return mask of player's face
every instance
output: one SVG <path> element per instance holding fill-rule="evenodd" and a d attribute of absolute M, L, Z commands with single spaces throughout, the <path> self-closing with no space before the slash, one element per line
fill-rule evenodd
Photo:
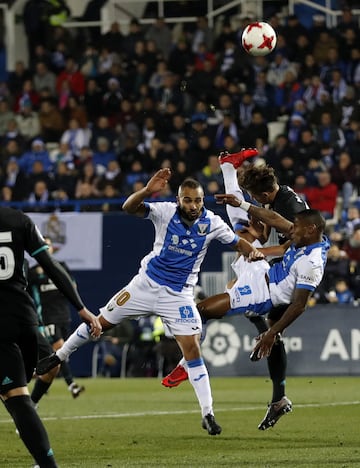
<path fill-rule="evenodd" d="M 310 232 L 314 226 L 309 224 L 303 220 L 298 220 L 300 219 L 295 218 L 291 238 L 296 247 L 302 247 L 306 245 L 308 245 L 308 241 Z"/>
<path fill-rule="evenodd" d="M 190 221 L 194 221 L 200 217 L 204 204 L 204 195 L 203 191 L 200 187 L 196 189 L 186 187 L 182 189 L 177 198 L 178 203 L 182 216 L 186 219 Z"/>
<path fill-rule="evenodd" d="M 257 193 L 250 193 L 250 196 L 262 205 L 265 205 L 270 203 L 271 201 L 269 195 L 269 193 L 265 192 L 261 192 Z"/>

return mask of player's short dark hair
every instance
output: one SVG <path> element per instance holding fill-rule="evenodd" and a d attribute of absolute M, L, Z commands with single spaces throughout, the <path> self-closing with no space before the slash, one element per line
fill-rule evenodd
<path fill-rule="evenodd" d="M 324 218 L 321 214 L 319 210 L 311 209 L 306 209 L 297 213 L 296 213 L 295 217 L 300 220 L 304 220 L 308 222 L 310 224 L 315 224 L 319 232 L 323 232 L 325 230 L 326 222 Z"/>
<path fill-rule="evenodd" d="M 195 189 L 202 188 L 201 184 L 195 179 L 188 177 L 182 183 L 179 188 L 179 191 L 183 190 L 184 188 L 188 188 Z"/>
<path fill-rule="evenodd" d="M 275 189 L 278 182 L 275 172 L 273 168 L 267 165 L 256 166 L 252 164 L 245 168 L 244 172 L 239 176 L 239 182 L 240 186 L 251 193 L 255 193 L 256 194 L 266 192 L 273 192 Z"/>

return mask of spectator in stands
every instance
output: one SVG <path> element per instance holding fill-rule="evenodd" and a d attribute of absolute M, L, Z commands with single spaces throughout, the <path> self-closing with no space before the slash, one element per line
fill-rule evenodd
<path fill-rule="evenodd" d="M 308 202 L 311 207 L 320 211 L 325 219 L 329 219 L 333 217 L 337 199 L 338 192 L 338 188 L 336 184 L 331 181 L 331 177 L 330 173 L 326 171 L 318 172 L 317 179 L 318 177 L 318 186 L 308 188 L 304 190 Z"/>
<path fill-rule="evenodd" d="M 328 259 L 325 267 L 323 279 L 314 295 L 315 301 L 319 303 L 327 303 L 327 295 L 329 291 L 333 289 L 338 280 L 345 280 L 348 284 L 351 280 L 351 265 L 350 260 L 346 252 L 339 247 L 336 243 L 332 243 L 328 253 Z"/>
<path fill-rule="evenodd" d="M 84 75 L 79 71 L 77 63 L 73 57 L 68 57 L 66 60 L 65 68 L 58 76 L 56 82 L 56 90 L 58 94 L 61 91 L 63 82 L 66 81 L 69 83 L 69 87 L 72 94 L 77 97 L 83 96 L 85 92 L 85 82 Z"/>
<path fill-rule="evenodd" d="M 301 83 L 298 79 L 296 69 L 289 68 L 284 72 L 283 81 L 274 88 L 274 99 L 277 110 L 278 115 L 290 115 L 295 110 L 294 107 L 296 102 L 301 99 L 304 91 L 303 87 Z"/>
<path fill-rule="evenodd" d="M 24 200 L 27 194 L 27 180 L 24 172 L 20 169 L 17 157 L 13 156 L 9 158 L 5 167 L 4 173 L 1 178 L 0 186 L 5 187 L 9 187 L 12 192 L 11 197 L 11 201 L 20 201 Z"/>
<path fill-rule="evenodd" d="M 346 151 L 342 151 L 339 156 L 337 161 L 331 169 L 331 177 L 333 182 L 337 185 L 339 189 L 339 193 L 343 200 L 342 207 L 343 210 L 347 210 L 349 208 L 350 202 L 354 192 L 355 187 L 358 187 L 359 183 L 359 174 L 358 174 L 355 166 L 352 162 L 350 154 Z"/>
<path fill-rule="evenodd" d="M 206 188 L 210 182 L 215 181 L 217 184 L 218 190 L 217 194 L 224 191 L 223 179 L 221 170 L 217 155 L 216 154 L 212 154 L 208 156 L 207 163 L 202 170 L 196 173 L 196 178 L 202 186 Z"/>
<path fill-rule="evenodd" d="M 105 171 L 110 161 L 115 161 L 116 157 L 115 152 L 110 148 L 110 144 L 109 140 L 105 137 L 98 137 L 96 148 L 93 154 L 93 163 L 96 168 L 96 172 L 99 174 L 103 174 Z"/>
<path fill-rule="evenodd" d="M 342 74 L 341 68 L 334 68 L 331 72 L 331 77 L 329 85 L 329 90 L 334 104 L 339 105 L 346 95 L 347 91 L 347 84 Z"/>
<path fill-rule="evenodd" d="M 41 137 L 45 142 L 57 142 L 60 140 L 61 136 L 65 129 L 65 126 L 62 114 L 57 108 L 54 103 L 51 99 L 46 99 L 41 101 L 39 112 L 40 127 L 40 131 Z"/>
<path fill-rule="evenodd" d="M 183 96 L 180 90 L 177 76 L 171 72 L 168 72 L 164 77 L 163 81 L 163 85 L 159 88 L 157 103 L 157 107 L 160 113 L 164 113 L 169 102 L 173 102 L 177 107 L 178 111 L 182 111 L 183 107 Z"/>
<path fill-rule="evenodd" d="M 184 37 L 180 37 L 170 53 L 168 61 L 168 66 L 169 70 L 175 74 L 180 77 L 184 77 L 187 70 L 187 65 L 194 62 L 194 54 L 191 49 L 190 45 Z"/>
<path fill-rule="evenodd" d="M 37 62 L 35 68 L 35 72 L 33 78 L 34 87 L 35 91 L 39 93 L 43 88 L 49 88 L 52 94 L 55 94 L 56 76 L 53 72 L 49 70 L 47 64 L 44 62 Z"/>
<path fill-rule="evenodd" d="M 123 193 L 122 183 L 123 185 L 124 175 L 119 164 L 117 160 L 112 160 L 108 162 L 105 172 L 98 178 L 97 187 L 102 193 L 107 185 L 111 184 L 118 193 L 119 194 Z"/>
<path fill-rule="evenodd" d="M 348 304 L 353 304 L 354 300 L 354 293 L 350 290 L 349 285 L 345 279 L 340 279 L 336 280 L 334 288 L 329 291 L 326 295 L 326 297 L 329 303 Z"/>
<path fill-rule="evenodd" d="M 120 84 L 118 79 L 114 78 L 110 78 L 107 83 L 107 90 L 103 96 L 102 109 L 102 114 L 108 116 L 111 121 L 114 117 L 119 111 L 121 102 L 123 98 L 123 95 L 120 88 Z"/>
<path fill-rule="evenodd" d="M 167 60 L 172 47 L 172 34 L 170 29 L 167 25 L 163 17 L 158 17 L 155 21 L 149 28 L 145 35 L 146 40 L 151 40 L 155 42 L 157 48 L 162 54 L 165 60 Z"/>
<path fill-rule="evenodd" d="M 306 168 L 311 158 L 312 159 L 321 159 L 321 145 L 317 141 L 313 131 L 311 127 L 306 127 L 301 130 L 300 135 L 300 139 L 294 149 L 297 155 L 297 160 L 299 167 L 303 170 Z"/>
<path fill-rule="evenodd" d="M 67 143 L 71 152 L 73 156 L 79 156 L 81 148 L 89 145 L 90 135 L 88 131 L 80 127 L 79 121 L 75 118 L 70 118 L 68 127 L 63 133 L 60 140 L 61 143 Z"/>
<path fill-rule="evenodd" d="M 262 111 L 258 109 L 253 109 L 251 121 L 245 132 L 242 133 L 240 137 L 240 145 L 244 147 L 256 147 L 257 139 L 261 139 L 266 145 L 268 142 L 269 133 L 267 123 L 263 115 Z"/>
<path fill-rule="evenodd" d="M 97 119 L 101 114 L 101 112 L 103 101 L 103 94 L 101 89 L 95 79 L 88 79 L 86 86 L 86 90 L 84 94 L 83 101 L 84 106 L 87 114 L 87 116 L 90 122 L 95 123 Z"/>
<path fill-rule="evenodd" d="M 96 121 L 93 126 L 91 132 L 90 146 L 93 151 L 95 151 L 97 147 L 97 141 L 99 137 L 107 138 L 110 144 L 110 148 L 112 148 L 114 140 L 116 135 L 114 129 L 110 125 L 110 121 L 108 117 L 102 114 L 101 114 Z"/>
<path fill-rule="evenodd" d="M 40 123 L 39 116 L 37 111 L 33 110 L 32 106 L 30 102 L 25 102 L 19 110 L 15 118 L 20 134 L 25 138 L 26 143 L 40 135 Z"/>
<path fill-rule="evenodd" d="M 100 42 L 102 46 L 107 48 L 110 52 L 114 52 L 120 55 L 122 51 L 123 42 L 124 38 L 124 34 L 121 32 L 121 28 L 120 24 L 116 21 L 110 24 L 110 29 L 106 33 L 102 34 Z"/>
<path fill-rule="evenodd" d="M 345 238 L 350 238 L 354 231 L 359 225 L 360 227 L 360 211 L 359 207 L 355 205 L 352 205 L 348 207 L 345 219 L 344 220 L 344 225 L 342 230 Z"/>
<path fill-rule="evenodd" d="M 24 81 L 31 79 L 31 72 L 27 69 L 23 60 L 17 60 L 15 64 L 14 70 L 9 72 L 8 84 L 9 90 L 14 97 L 19 94 L 23 88 Z"/>
<path fill-rule="evenodd" d="M 93 44 L 88 44 L 79 62 L 80 71 L 84 76 L 86 80 L 91 78 L 96 79 L 98 75 L 99 64 L 98 63 L 99 59 L 99 55 L 98 50 Z"/>
<path fill-rule="evenodd" d="M 75 96 L 69 95 L 67 103 L 63 109 L 62 108 L 62 113 L 64 117 L 64 120 L 68 122 L 72 119 L 76 119 L 78 121 L 79 127 L 83 129 L 87 129 L 88 125 L 88 118 L 86 110 L 84 105 L 79 103 L 79 100 Z"/>
<path fill-rule="evenodd" d="M 141 161 L 136 159 L 131 165 L 130 170 L 125 174 L 124 183 L 124 194 L 126 195 L 132 192 L 135 183 L 140 182 L 145 185 L 150 177 L 148 173 L 145 170 Z"/>
<path fill-rule="evenodd" d="M 226 136 L 231 135 L 237 143 L 239 140 L 239 136 L 233 113 L 230 110 L 223 112 L 223 118 L 221 122 L 215 127 L 214 146 L 219 152 L 224 146 L 224 140 Z M 247 143 L 244 143 L 245 146 L 248 146 Z M 251 138 L 249 134 L 249 139 Z"/>
<path fill-rule="evenodd" d="M 119 198 L 120 194 L 118 190 L 116 188 L 113 183 L 109 182 L 107 182 L 101 192 L 101 197 L 105 198 L 108 200 L 106 202 L 101 205 L 101 212 L 119 211 L 120 207 L 120 203 L 118 203 L 118 198 Z M 113 201 L 117 202 L 117 203 L 110 203 Z"/>
<path fill-rule="evenodd" d="M 1 162 L 0 165 L 0 172 L 5 166 L 10 158 L 13 157 L 17 160 L 21 157 L 23 153 L 23 149 L 19 146 L 18 142 L 14 139 L 9 139 L 5 145 L 2 149 L 0 153 Z"/>
<path fill-rule="evenodd" d="M 353 232 L 349 238 L 345 240 L 344 245 L 343 243 L 343 248 L 347 254 L 350 260 L 359 264 L 360 260 L 360 225 L 355 225 L 354 228 Z"/>
<path fill-rule="evenodd" d="M 23 87 L 19 94 L 15 96 L 14 111 L 17 112 L 26 104 L 31 104 L 34 109 L 38 109 L 39 103 L 40 101 L 38 92 L 34 89 L 32 80 L 25 80 L 23 86 Z"/>
<path fill-rule="evenodd" d="M 135 51 L 135 43 L 144 39 L 144 32 L 139 22 L 135 17 L 130 22 L 129 26 L 129 30 L 128 34 L 124 37 L 123 44 L 123 51 L 128 59 Z"/>
<path fill-rule="evenodd" d="M 287 135 L 289 143 L 296 149 L 301 139 L 301 135 L 303 131 L 307 126 L 306 122 L 303 116 L 299 112 L 294 112 L 291 116 L 287 123 Z"/>
<path fill-rule="evenodd" d="M 194 53 L 198 53 L 198 48 L 201 43 L 205 43 L 207 50 L 212 50 L 213 47 L 214 37 L 212 28 L 209 27 L 207 18 L 203 16 L 197 18 L 197 20 L 194 32 L 191 35 L 191 49 Z"/>
<path fill-rule="evenodd" d="M 76 182 L 76 177 L 73 170 L 71 170 L 65 161 L 59 161 L 56 165 L 54 173 L 53 184 L 54 189 L 52 192 L 52 198 L 63 201 L 74 198 Z"/>
<path fill-rule="evenodd" d="M 7 124 L 9 120 L 15 117 L 15 113 L 10 109 L 10 106 L 8 100 L 4 99 L 0 99 L 0 138 L 4 135 L 7 128 Z"/>
<path fill-rule="evenodd" d="M 47 185 L 44 180 L 38 180 L 34 185 L 33 189 L 30 193 L 28 198 L 28 202 L 31 206 L 31 211 L 36 212 L 52 212 L 54 209 L 48 206 L 48 202 L 53 201 Z"/>
<path fill-rule="evenodd" d="M 345 139 L 343 131 L 339 127 L 335 122 L 332 114 L 328 111 L 324 111 L 320 117 L 320 124 L 316 126 L 316 131 L 317 139 L 320 144 L 327 144 L 331 146 L 337 150 L 343 149 L 345 145 Z"/>
<path fill-rule="evenodd" d="M 35 139 L 32 143 L 30 151 L 28 151 L 22 155 L 22 156 L 19 160 L 19 165 L 21 169 L 26 174 L 30 174 L 33 169 L 33 165 L 35 161 L 40 161 L 43 165 L 43 170 L 47 172 L 51 172 L 53 168 L 53 164 L 50 158 L 49 153 L 46 148 L 43 140 L 39 139 Z"/>

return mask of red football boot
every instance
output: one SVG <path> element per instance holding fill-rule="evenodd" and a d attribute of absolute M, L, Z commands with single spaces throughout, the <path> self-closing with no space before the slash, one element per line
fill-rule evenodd
<path fill-rule="evenodd" d="M 226 151 L 220 153 L 218 158 L 220 164 L 227 163 L 228 163 L 232 164 L 235 169 L 236 169 L 241 166 L 243 162 L 247 159 L 258 155 L 259 153 L 257 149 L 255 148 L 251 148 L 247 149 L 243 148 L 237 153 L 232 153 L 232 154 Z"/>
<path fill-rule="evenodd" d="M 170 388 L 175 387 L 179 385 L 184 381 L 188 379 L 188 374 L 183 366 L 179 365 L 177 365 L 173 370 L 173 371 L 163 378 L 161 382 L 163 386 Z"/>

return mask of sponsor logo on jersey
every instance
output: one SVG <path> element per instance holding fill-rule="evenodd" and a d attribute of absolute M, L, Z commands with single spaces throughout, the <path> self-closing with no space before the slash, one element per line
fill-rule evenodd
<path fill-rule="evenodd" d="M 192 250 L 196 249 L 197 245 L 194 239 L 191 238 L 187 239 L 187 238 L 180 240 L 179 236 L 175 235 L 173 235 L 171 239 L 172 243 L 168 247 L 169 250 L 175 252 L 179 254 L 182 254 L 190 257 L 193 256 L 193 251 L 189 250 L 184 247 L 191 247 Z"/>
<path fill-rule="evenodd" d="M 11 379 L 7 376 L 3 379 L 2 384 L 3 385 L 7 385 L 13 383 L 13 380 Z"/>

